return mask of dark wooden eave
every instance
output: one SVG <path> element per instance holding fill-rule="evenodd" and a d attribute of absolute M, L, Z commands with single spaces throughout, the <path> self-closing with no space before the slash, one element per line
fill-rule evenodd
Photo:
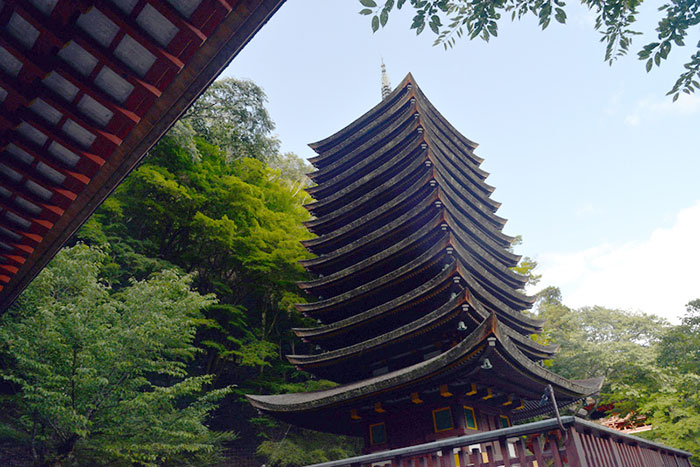
<path fill-rule="evenodd" d="M 420 390 L 424 388 L 454 381 L 468 373 L 471 380 L 502 381 L 513 394 L 523 399 L 539 399 L 547 385 L 551 384 L 559 401 L 573 401 L 598 392 L 602 384 L 602 379 L 579 381 L 570 381 L 539 366 L 524 355 L 512 339 L 512 330 L 498 322 L 495 315 L 491 315 L 472 332 L 452 348 L 431 359 L 375 377 L 315 392 L 272 395 L 246 395 L 252 405 L 265 413 L 306 427 L 333 431 L 350 429 L 348 423 L 338 423 L 337 417 L 354 406 L 363 405 Z M 492 370 L 480 369 L 482 359 L 487 356 L 492 364 Z"/>
<path fill-rule="evenodd" d="M 315 315 L 321 315 L 350 304 L 382 290 L 386 290 L 389 286 L 393 287 L 399 282 L 408 280 L 418 272 L 438 263 L 445 255 L 445 250 L 449 242 L 449 236 L 446 234 L 430 248 L 413 261 L 382 276 L 368 283 L 364 284 L 344 293 L 326 299 L 311 303 L 296 304 L 297 309 L 302 312 Z"/>
<path fill-rule="evenodd" d="M 495 313 L 505 323 L 521 334 L 535 334 L 541 332 L 544 321 L 529 317 L 518 309 L 512 308 L 486 289 L 463 262 L 458 253 L 451 262 L 439 274 L 398 297 L 369 309 L 358 308 L 357 312 L 343 319 L 337 320 L 323 320 L 329 324 L 313 328 L 297 328 L 293 331 L 304 340 L 321 343 L 327 347 L 334 348 L 343 347 L 335 342 L 342 342 L 350 332 L 355 336 L 369 336 L 368 332 L 365 328 L 369 323 L 397 312 L 406 313 L 406 309 L 413 303 L 420 303 L 427 296 L 435 295 L 438 291 L 447 289 L 454 283 L 462 284 L 470 294 L 470 301 L 481 316 L 479 322 L 491 313 Z M 349 300 L 356 300 L 359 294 L 366 293 L 365 287 L 359 287 L 341 296 L 346 305 Z M 313 316 L 324 317 L 332 308 L 327 306 L 316 310 Z M 385 286 L 393 282 L 386 275 L 373 282 Z M 339 306 L 338 301 L 331 299 L 326 303 Z M 441 253 L 437 248 L 433 254 Z M 372 285 L 373 290 L 380 285 Z M 402 277 L 395 273 L 393 277 Z M 308 309 L 303 310 L 308 313 Z"/>
<path fill-rule="evenodd" d="M 372 361 L 379 361 L 396 352 L 391 348 L 419 349 L 430 343 L 430 333 L 446 327 L 456 328 L 455 320 L 463 319 L 473 329 L 489 316 L 483 312 L 483 308 L 475 306 L 475 298 L 470 297 L 468 289 L 463 290 L 436 309 L 409 323 L 383 334 L 352 345 L 314 355 L 287 355 L 287 359 L 293 364 L 320 377 L 339 382 L 347 382 L 348 368 L 369 368 Z M 558 345 L 542 345 L 521 334 L 513 333 L 511 337 L 520 350 L 532 360 L 552 359 L 559 347 Z M 428 341 L 422 336 L 428 336 Z"/>
<path fill-rule="evenodd" d="M 402 312 L 421 303 L 430 297 L 450 287 L 451 277 L 457 273 L 457 263 L 453 261 L 437 275 L 402 295 L 370 309 L 361 311 L 341 320 L 335 321 L 325 325 L 313 328 L 292 328 L 296 335 L 305 340 L 314 342 L 336 338 L 342 334 L 354 331 L 360 326 L 377 319 L 395 313 Z M 356 333 L 357 336 L 367 337 L 365 333 Z M 342 345 L 337 345 L 333 347 L 342 347 Z"/>
<path fill-rule="evenodd" d="M 344 186 L 342 179 L 357 179 L 357 172 L 367 172 L 376 160 L 381 159 L 385 151 L 378 150 L 385 139 L 390 138 L 383 143 L 383 147 L 391 148 L 401 144 L 401 139 L 405 138 L 405 131 L 397 134 L 397 129 L 402 127 L 407 128 L 419 127 L 426 132 L 424 139 L 426 143 L 450 165 L 460 172 L 468 183 L 463 186 L 479 199 L 478 205 L 488 206 L 487 210 L 493 212 L 501 205 L 488 197 L 494 189 L 483 181 L 488 174 L 478 167 L 471 158 L 475 156 L 470 152 L 466 152 L 457 139 L 447 137 L 448 132 L 440 119 L 434 118 L 433 107 L 427 101 L 417 100 L 412 91 L 408 91 L 397 104 L 386 109 L 386 114 L 377 115 L 377 122 L 372 122 L 333 147 L 344 147 L 356 141 L 356 146 L 323 168 L 309 175 L 319 184 L 306 190 L 321 202 L 329 202 L 325 198 Z M 399 104 L 403 105 L 398 115 L 391 114 Z M 390 121 L 391 125 L 383 127 L 378 124 Z M 404 101 L 410 97 L 411 105 L 407 107 Z M 374 126 L 379 126 L 382 131 L 378 131 Z M 368 181 L 373 178 L 365 177 Z"/>
<path fill-rule="evenodd" d="M 308 145 L 320 155 L 309 160 L 316 166 L 326 165 L 326 161 L 334 155 L 330 148 L 357 133 L 363 128 L 377 118 L 377 116 L 385 113 L 387 108 L 397 100 L 405 95 L 407 91 L 417 90 L 418 95 L 427 101 L 422 93 L 417 87 L 414 77 L 409 73 L 398 85 L 391 94 L 381 101 L 374 107 L 345 127 L 332 135 L 324 139 Z M 478 145 L 478 144 L 466 138 L 447 122 L 436 109 L 432 108 L 432 112 L 439 118 L 454 137 L 459 138 L 464 145 L 472 152 Z M 479 163 L 484 161 L 477 156 L 473 156 Z M 413 89 L 407 89 L 409 85 Z"/>

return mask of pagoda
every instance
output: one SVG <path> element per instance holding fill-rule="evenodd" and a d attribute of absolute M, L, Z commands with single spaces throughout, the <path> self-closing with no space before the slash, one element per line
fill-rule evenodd
<path fill-rule="evenodd" d="M 316 185 L 307 190 L 315 201 L 305 206 L 315 218 L 305 224 L 317 237 L 302 243 L 317 257 L 301 262 L 317 279 L 298 285 L 317 300 L 296 307 L 319 325 L 293 331 L 319 351 L 312 355 L 288 355 L 288 360 L 302 370 L 339 384 L 329 389 L 305 393 L 247 396 L 254 407 L 283 421 L 309 429 L 365 437 L 365 452 L 399 448 L 443 438 L 496 429 L 553 410 L 553 405 L 542 400 L 549 386 L 560 408 L 600 391 L 602 378 L 573 382 L 545 369 L 542 362 L 553 357 L 558 348 L 541 344 L 529 337 L 542 331 L 543 322 L 527 314 L 535 299 L 522 293 L 527 279 L 512 270 L 521 258 L 509 249 L 514 239 L 501 231 L 506 221 L 495 213 L 500 204 L 490 198 L 494 188 L 485 182 L 488 174 L 479 167 L 483 160 L 474 154 L 477 144 L 463 136 L 431 105 L 410 73 L 393 92 L 384 77 L 382 102 L 331 137 L 310 145 L 319 154 L 310 160 L 317 170 L 309 175 Z"/>

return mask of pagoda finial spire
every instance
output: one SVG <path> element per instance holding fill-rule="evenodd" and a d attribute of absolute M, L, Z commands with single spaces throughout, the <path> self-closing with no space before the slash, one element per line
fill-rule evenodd
<path fill-rule="evenodd" d="M 381 86 L 382 99 L 384 99 L 390 94 L 392 90 L 386 70 L 386 68 L 382 57 L 381 69 L 382 73 L 381 78 L 382 85 Z"/>

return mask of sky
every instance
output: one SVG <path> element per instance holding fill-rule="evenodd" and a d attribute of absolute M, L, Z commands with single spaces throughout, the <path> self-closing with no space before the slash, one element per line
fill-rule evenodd
<path fill-rule="evenodd" d="M 437 109 L 466 137 L 479 143 L 476 153 L 485 160 L 481 167 L 491 174 L 487 182 L 497 188 L 492 197 L 503 204 L 497 214 L 508 219 L 504 232 L 524 237 L 516 252 L 536 259 L 542 279 L 531 293 L 549 285 L 561 288 L 565 304 L 574 307 L 598 305 L 661 315 L 675 322 L 682 316 L 687 302 L 700 297 L 700 95 L 683 96 L 674 104 L 666 95 L 693 49 L 673 49 L 667 63 L 647 74 L 635 51 L 655 38 L 649 34 L 634 38 L 633 53 L 610 66 L 603 59 L 604 49 L 593 27 L 593 16 L 580 5 L 570 12 L 567 26 L 555 24 L 541 32 L 534 18 L 500 25 L 499 36 L 489 42 L 461 40 L 450 50 L 432 46 L 434 37 L 429 30 L 417 37 L 410 29 L 411 15 L 407 8 L 392 15 L 386 27 L 373 35 L 368 17 L 359 15 L 360 3 L 354 0 L 288 0 L 222 74 L 252 80 L 264 89 L 282 148 L 306 158 L 315 154 L 307 145 L 331 135 L 376 105 L 380 99 L 380 65 L 383 58 L 392 84 L 398 84 L 409 71 Z M 639 30 L 654 32 L 656 8 L 648 2 L 639 16 Z M 696 44 L 700 34 L 693 35 L 685 43 Z"/>

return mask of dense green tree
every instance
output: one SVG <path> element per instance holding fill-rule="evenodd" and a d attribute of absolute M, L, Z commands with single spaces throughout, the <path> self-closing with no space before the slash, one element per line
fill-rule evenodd
<path fill-rule="evenodd" d="M 264 440 L 277 440 L 282 436 L 277 425 L 254 425 L 248 420 L 257 416 L 242 395 L 253 392 L 282 392 L 307 383 L 309 376 L 294 369 L 282 356 L 308 346 L 294 338 L 290 328 L 309 325 L 292 304 L 305 301 L 295 281 L 308 279 L 298 261 L 309 256 L 299 241 L 311 237 L 301 222 L 311 218 L 302 205 L 307 196 L 303 189 L 310 166 L 295 154 L 268 154 L 271 146 L 250 142 L 266 141 L 273 126 L 263 106 L 265 94 L 251 82 L 225 79 L 208 90 L 181 123 L 187 132 L 171 131 L 151 152 L 148 158 L 118 189 L 79 233 L 79 237 L 108 251 L 113 265 L 109 279 L 116 288 L 128 285 L 130 277 L 142 278 L 165 265 L 176 266 L 195 276 L 193 286 L 202 293 L 215 293 L 219 303 L 205 308 L 195 342 L 203 351 L 190 367 L 192 372 L 214 374 L 213 387 L 236 386 L 232 395 L 224 401 L 213 422 L 217 428 L 235 430 L 241 434 L 233 449 L 239 452 Z M 240 129 L 246 136 L 228 132 L 226 125 L 236 126 L 236 118 L 244 121 Z M 293 430 L 285 444 L 298 438 Z M 242 95 L 243 103 L 234 102 Z"/>
<path fill-rule="evenodd" d="M 700 374 L 698 370 L 698 343 L 700 339 L 700 301 L 696 300 L 687 304 L 687 311 L 680 325 L 672 326 L 657 316 L 609 309 L 597 306 L 575 310 L 563 305 L 560 289 L 549 287 L 538 293 L 537 311 L 540 317 L 546 319 L 545 340 L 562 345 L 560 351 L 552 362 L 552 370 L 569 378 L 586 378 L 600 375 L 606 378 L 599 402 L 614 404 L 611 413 L 653 426 L 652 430 L 640 435 L 700 455 Z"/>
<path fill-rule="evenodd" d="M 691 373 L 700 374 L 700 298 L 689 302 L 686 306 L 686 312 L 682 320 L 680 325 L 672 327 L 663 337 L 661 341 L 659 361 L 663 366 L 676 368 L 683 373 Z"/>
<path fill-rule="evenodd" d="M 670 327 L 663 335 L 658 350 L 658 362 L 662 368 L 657 387 L 650 391 L 640 391 L 632 395 L 639 406 L 636 411 L 646 416 L 648 421 L 654 428 L 647 436 L 653 439 L 694 453 L 694 465 L 700 465 L 700 298 L 688 303 L 680 325 Z"/>
<path fill-rule="evenodd" d="M 668 325 L 665 320 L 653 315 L 623 311 L 596 306 L 573 310 L 562 303 L 560 290 L 550 287 L 540 292 L 537 307 L 538 317 L 546 320 L 544 336 L 548 342 L 560 344 L 560 350 L 552 362 L 552 370 L 568 378 L 582 379 L 600 376 L 606 377 L 601 397 L 607 402 L 614 401 L 620 410 L 625 411 L 624 405 L 633 387 L 655 387 L 654 378 L 659 371 L 656 361 L 656 347 Z"/>
<path fill-rule="evenodd" d="M 208 415 L 230 390 L 226 388 L 206 392 L 211 376 L 188 376 L 186 363 L 199 351 L 194 345 L 196 328 L 203 308 L 213 303 L 213 297 L 200 295 L 190 289 L 191 277 L 171 270 L 158 273 L 145 281 L 134 282 L 116 293 L 101 278 L 107 257 L 100 250 L 79 245 L 61 251 L 27 289 L 10 311 L 3 315 L 0 322 L 0 378 L 10 383 L 12 391 L 3 397 L 0 432 L 27 446 L 36 464 L 59 465 L 77 464 L 154 465 L 183 462 L 205 463 L 214 461 L 222 441 L 232 438 L 231 434 L 212 432 L 205 424 Z"/>
<path fill-rule="evenodd" d="M 374 32 L 385 25 L 394 6 L 401 8 L 406 4 L 415 11 L 411 27 L 419 35 L 427 26 L 436 36 L 435 44 L 443 44 L 445 48 L 453 46 L 457 38 L 467 37 L 471 39 L 480 38 L 485 41 L 497 36 L 499 24 L 505 16 L 515 20 L 531 15 L 537 18 L 542 29 L 547 28 L 552 20 L 564 24 L 567 19 L 567 3 L 563 0 L 408 0 L 379 0 L 359 0 L 363 7 L 360 14 L 371 15 L 371 26 Z M 700 22 L 700 2 L 696 0 L 674 0 L 665 3 L 659 8 L 660 16 L 657 27 L 657 41 L 646 44 L 638 52 L 639 59 L 646 62 L 646 70 L 650 71 L 654 65 L 658 66 L 667 59 L 673 47 L 682 47 L 689 33 L 695 30 Z M 612 62 L 629 51 L 634 36 L 642 34 L 634 29 L 642 0 L 579 0 L 582 4 L 595 14 L 595 29 L 601 33 L 601 42 L 606 43 L 605 60 Z M 689 93 L 700 87 L 700 41 L 685 65 L 685 69 L 669 92 L 677 99 L 681 91 Z"/>
<path fill-rule="evenodd" d="M 179 121 L 174 136 L 181 136 L 180 142 L 184 147 L 192 148 L 191 139 L 197 136 L 203 137 L 210 143 L 219 147 L 229 160 L 247 157 L 268 161 L 278 159 L 279 141 L 270 135 L 275 126 L 265 107 L 267 97 L 261 88 L 251 81 L 231 78 L 224 78 L 214 82 L 186 112 Z"/>

